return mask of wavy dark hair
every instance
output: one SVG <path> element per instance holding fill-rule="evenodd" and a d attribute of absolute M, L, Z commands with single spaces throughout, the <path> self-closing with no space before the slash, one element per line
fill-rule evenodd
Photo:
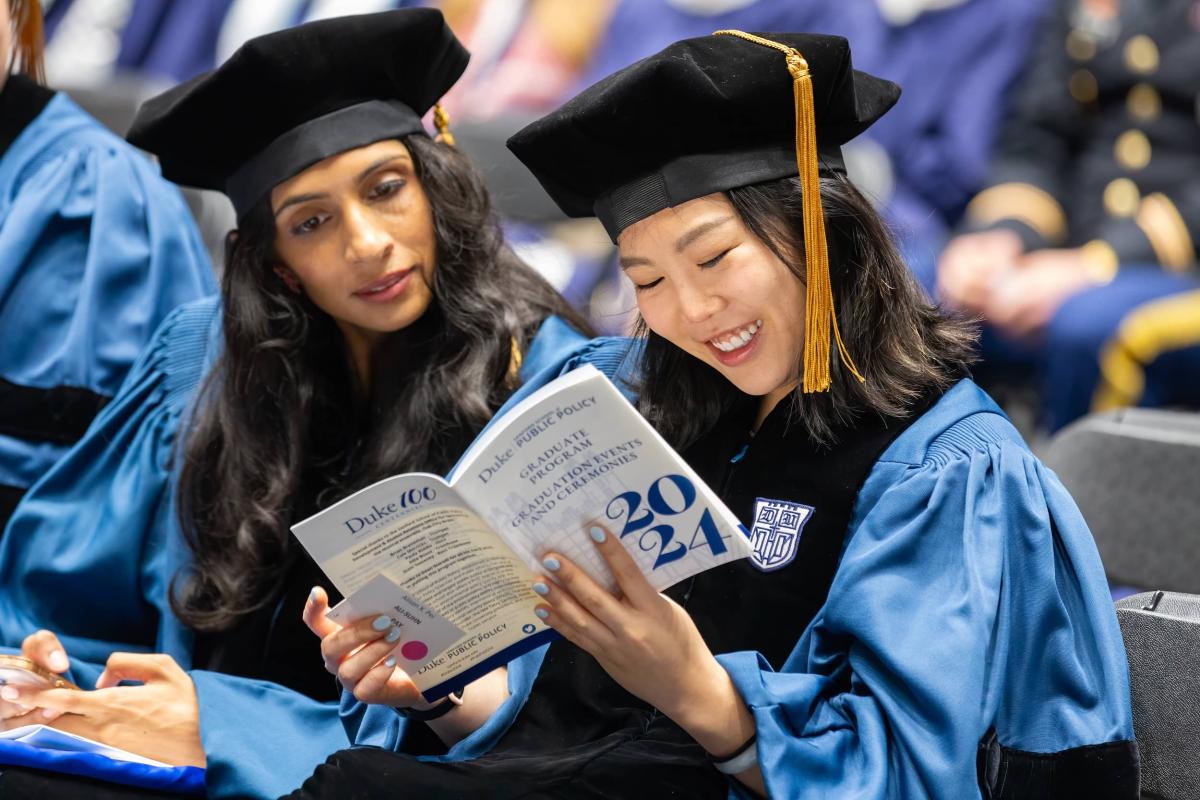
<path fill-rule="evenodd" d="M 222 285 L 224 350 L 204 384 L 183 453 L 177 511 L 194 561 L 172 583 L 171 606 L 182 622 L 201 632 L 221 631 L 277 598 L 295 554 L 288 527 L 301 517 L 387 475 L 414 470 L 445 472 L 512 390 L 512 341 L 522 350 L 545 318 L 556 314 L 587 335 L 589 324 L 506 245 L 479 171 L 456 149 L 415 134 L 404 139 L 432 211 L 437 242 L 431 306 L 416 323 L 388 337 L 373 355 L 369 397 L 359 396 L 341 333 L 334 320 L 303 296 L 290 292 L 275 274 L 274 225 L 267 201 L 252 209 L 229 239 Z"/>
<path fill-rule="evenodd" d="M 791 395 L 792 420 L 803 425 L 814 440 L 829 446 L 837 441 L 837 430 L 866 412 L 899 419 L 908 415 L 924 396 L 944 389 L 966 374 L 973 359 L 977 330 L 969 321 L 945 314 L 930 303 L 897 250 L 889 230 L 863 195 L 842 174 L 822 174 L 820 185 L 825 217 L 834 296 L 842 338 L 866 381 L 861 383 L 842 366 L 834 347 L 830 367 L 832 384 L 829 392 L 805 394 L 799 388 Z M 739 395 L 735 387 L 718 371 L 670 344 L 639 320 L 636 333 L 645 339 L 640 372 L 640 410 L 676 448 L 685 447 L 710 429 Z M 801 280 L 805 279 L 801 190 L 798 176 L 732 189 L 725 193 L 739 217 Z"/>

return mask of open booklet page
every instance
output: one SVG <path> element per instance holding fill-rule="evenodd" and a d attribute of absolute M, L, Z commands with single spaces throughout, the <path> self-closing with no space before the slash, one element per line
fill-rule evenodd
<path fill-rule="evenodd" d="M 402 632 L 395 656 L 420 690 L 432 699 L 446 695 L 444 684 L 504 652 L 497 663 L 503 663 L 548 640 L 550 632 L 532 611 L 540 598 L 529 589 L 535 577 L 450 486 L 434 475 L 412 474 L 384 479 L 293 527 L 294 533 L 346 600 L 330 611 L 329 617 L 342 625 L 368 615 L 387 613 Z"/>
<path fill-rule="evenodd" d="M 552 549 L 570 558 L 602 584 L 614 589 L 612 577 L 585 530 L 589 522 L 600 521 L 620 538 L 655 588 L 661 589 L 718 564 L 749 555 L 749 546 L 734 516 L 598 370 L 588 365 L 548 384 L 494 422 L 464 456 L 449 483 L 434 475 L 414 474 L 386 478 L 293 527 L 296 536 L 347 599 L 330 613 L 330 618 L 342 623 L 386 612 L 402 630 L 395 656 L 427 698 L 434 699 L 549 639 L 552 634 L 532 611 L 541 600 L 531 589 L 543 553 Z"/>
<path fill-rule="evenodd" d="M 455 470 L 453 481 L 459 492 L 532 570 L 540 571 L 541 555 L 549 549 L 564 554 L 610 590 L 616 585 L 585 530 L 590 522 L 599 521 L 620 538 L 655 588 L 661 590 L 701 571 L 751 553 L 736 518 L 600 371 L 588 364 L 547 385 L 510 411 L 474 443 Z"/>

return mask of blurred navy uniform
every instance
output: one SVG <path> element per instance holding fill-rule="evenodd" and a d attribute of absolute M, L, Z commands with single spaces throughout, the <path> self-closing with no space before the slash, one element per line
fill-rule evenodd
<path fill-rule="evenodd" d="M 1061 3 L 1048 20 L 1001 138 L 988 187 L 972 200 L 966 216 L 974 228 L 1005 227 L 1018 233 L 1027 251 L 1061 247 L 1080 248 L 1095 284 L 1066 300 L 1045 330 L 1046 420 L 1053 429 L 1086 412 L 1092 403 L 1102 407 L 1114 402 L 1163 404 L 1184 402 L 1200 368 L 1200 333 L 1182 317 L 1151 326 L 1136 323 L 1142 304 L 1199 287 L 1196 268 L 1200 221 L 1200 6 L 1193 0 L 1077 0 Z M 1186 371 L 1145 370 L 1168 351 L 1192 366 Z"/>

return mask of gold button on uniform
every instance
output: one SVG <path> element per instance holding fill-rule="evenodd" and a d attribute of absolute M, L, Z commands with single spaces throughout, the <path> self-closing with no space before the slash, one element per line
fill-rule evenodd
<path fill-rule="evenodd" d="M 1131 171 L 1143 169 L 1149 162 L 1151 158 L 1151 146 L 1146 136 L 1140 130 L 1129 130 L 1120 135 L 1115 142 L 1114 155 L 1117 162 L 1124 168 Z"/>
<path fill-rule="evenodd" d="M 1085 69 L 1080 69 L 1071 74 L 1069 81 L 1069 92 L 1076 101 L 1082 104 L 1089 104 L 1096 100 L 1098 93 L 1098 87 L 1096 79 L 1091 72 Z"/>
<path fill-rule="evenodd" d="M 1065 45 L 1067 54 L 1073 59 L 1080 62 L 1087 61 L 1094 57 L 1096 50 L 1096 45 L 1093 38 L 1077 30 L 1071 30 L 1067 36 Z"/>
<path fill-rule="evenodd" d="M 1159 51 L 1154 41 L 1144 34 L 1140 34 L 1131 38 L 1126 44 L 1124 51 L 1124 60 L 1126 65 L 1131 71 L 1141 74 L 1151 74 L 1157 69 L 1159 62 Z"/>
<path fill-rule="evenodd" d="M 1153 121 L 1161 115 L 1161 98 L 1154 87 L 1145 83 L 1139 83 L 1132 88 L 1127 96 L 1127 109 L 1130 116 L 1136 119 L 1146 121 Z"/>
<path fill-rule="evenodd" d="M 1131 217 L 1136 213 L 1140 200 L 1140 191 L 1134 182 L 1127 178 L 1119 178 L 1110 182 L 1106 187 L 1103 193 L 1103 202 L 1106 210 L 1112 217 Z"/>

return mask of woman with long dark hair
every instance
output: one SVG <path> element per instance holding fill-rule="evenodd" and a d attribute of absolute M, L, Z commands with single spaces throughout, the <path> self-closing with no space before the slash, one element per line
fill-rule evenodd
<path fill-rule="evenodd" d="M 270 796 L 298 783 L 325 755 L 348 743 L 337 713 L 338 688 L 315 653 L 299 614 L 321 572 L 290 535 L 289 526 L 365 485 L 404 470 L 446 472 L 503 402 L 554 373 L 568 353 L 586 360 L 586 322 L 506 246 L 479 173 L 442 131 L 436 140 L 426 135 L 421 118 L 462 73 L 468 56 L 436 11 L 421 9 L 323 21 L 252 40 L 220 68 L 145 103 L 129 139 L 157 155 L 167 178 L 228 193 L 239 218 L 230 238 L 220 300 L 186 307 L 166 323 L 122 394 L 72 456 L 34 495 L 1 556 L 3 640 L 55 672 L 70 674 L 95 692 L 21 692 L 11 699 L 37 721 L 56 715 L 59 726 L 174 765 L 207 766 L 211 794 Z M 470 702 L 431 725 L 447 744 L 478 730 L 509 698 L 508 673 L 501 668 L 471 685 Z"/>
<path fill-rule="evenodd" d="M 293 797 L 369 796 L 402 787 L 421 797 L 606 797 L 968 798 L 1137 797 L 1137 771 L 1124 652 L 1099 558 L 1083 520 L 1062 486 L 1032 455 L 998 408 L 966 376 L 974 339 L 970 326 L 942 315 L 924 297 L 871 206 L 844 176 L 839 147 L 882 115 L 898 98 L 898 87 L 851 69 L 848 44 L 833 36 L 724 32 L 676 44 L 611 76 L 513 137 L 509 143 L 568 215 L 599 217 L 620 249 L 621 267 L 636 289 L 642 324 L 640 408 L 743 521 L 755 553 L 657 594 L 605 523 L 582 526 L 618 579 L 619 592 L 611 595 L 558 552 L 545 552 L 539 615 L 567 639 L 550 645 L 521 713 L 491 751 L 475 760 L 428 764 L 378 750 L 346 750 L 330 758 Z M 371 638 L 338 632 L 322 641 L 326 660 L 355 666 L 354 648 Z"/>

